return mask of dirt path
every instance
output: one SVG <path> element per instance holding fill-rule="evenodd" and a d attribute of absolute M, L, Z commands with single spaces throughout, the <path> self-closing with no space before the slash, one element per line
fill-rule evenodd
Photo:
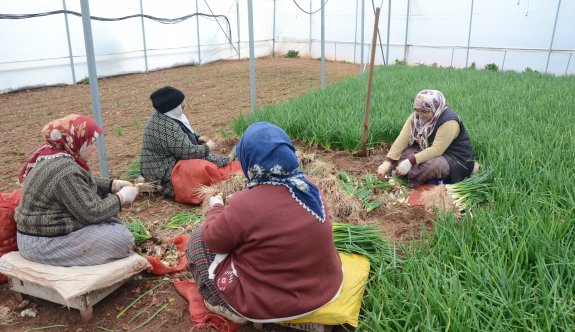
<path fill-rule="evenodd" d="M 120 176 L 127 166 L 140 151 L 143 126 L 153 111 L 148 95 L 158 88 L 169 84 L 180 89 L 186 94 L 187 114 L 194 128 L 201 133 L 213 136 L 231 135 L 231 119 L 243 113 L 249 113 L 251 108 L 249 62 L 243 61 L 222 61 L 201 66 L 188 66 L 141 74 L 126 75 L 101 79 L 99 85 L 101 108 L 104 123 L 107 158 L 111 176 Z M 4 192 L 15 189 L 17 176 L 25 161 L 42 143 L 39 132 L 47 122 L 71 113 L 92 115 L 90 89 L 88 83 L 70 86 L 51 87 L 5 94 L 0 94 L 0 191 Z M 256 59 L 257 101 L 258 106 L 280 102 L 320 87 L 320 61 L 314 60 L 283 58 Z M 358 73 L 358 66 L 346 63 L 330 62 L 326 64 L 326 80 L 328 84 Z M 94 172 L 100 172 L 96 155 L 90 164 Z"/>

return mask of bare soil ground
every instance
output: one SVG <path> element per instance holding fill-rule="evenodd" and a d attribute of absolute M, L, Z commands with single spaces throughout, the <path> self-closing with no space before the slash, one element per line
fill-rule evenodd
<path fill-rule="evenodd" d="M 177 87 L 185 93 L 188 105 L 186 112 L 194 128 L 201 133 L 216 139 L 222 153 L 227 153 L 237 139 L 231 129 L 232 118 L 250 112 L 249 61 L 224 61 L 198 66 L 188 66 L 141 74 L 135 74 L 99 79 L 99 87 L 102 115 L 104 120 L 105 140 L 110 176 L 117 178 L 125 178 L 128 167 L 139 153 L 143 127 L 153 110 L 148 96 L 155 90 L 165 85 Z M 88 324 L 82 321 L 77 311 L 33 297 L 31 305 L 39 312 L 35 318 L 17 318 L 14 325 L 0 326 L 0 330 L 13 331 L 24 331 L 34 328 L 54 326 L 49 330 L 66 331 L 127 331 L 135 328 L 165 304 L 169 303 L 166 309 L 138 331 L 188 331 L 192 329 L 187 303 L 169 281 L 140 301 L 124 316 L 116 318 L 117 314 L 140 295 L 160 283 L 162 278 L 144 274 L 129 281 L 94 307 L 94 318 Z M 42 127 L 51 120 L 73 113 L 92 115 L 89 84 L 80 84 L 71 86 L 48 87 L 0 95 L 0 192 L 9 192 L 17 188 L 16 179 L 26 160 L 43 142 L 39 134 Z M 280 102 L 320 87 L 320 61 L 309 59 L 289 59 L 280 57 L 256 59 L 257 95 L 258 106 Z M 433 214 L 421 207 L 409 207 L 404 204 L 395 202 L 386 204 L 367 214 L 370 223 L 378 225 L 390 241 L 404 241 L 417 237 L 422 227 L 432 228 Z M 185 229 L 166 230 L 160 227 L 174 212 L 189 212 L 192 207 L 147 194 L 122 211 L 121 218 L 141 218 L 155 236 L 166 239 L 186 233 Z M 356 176 L 374 173 L 387 150 L 387 146 L 375 147 L 366 158 L 358 158 L 346 151 L 324 151 L 314 147 L 297 145 L 299 149 L 315 154 L 324 161 L 333 165 L 335 169 Z M 358 73 L 358 65 L 328 61 L 326 65 L 327 85 Z M 18 313 L 23 310 L 15 308 L 19 305 L 5 283 L 0 287 L 0 306 L 6 306 Z M 166 276 L 172 279 L 192 279 L 188 271 Z M 292 331 L 287 328 L 270 324 L 265 326 L 264 331 Z M 151 305 L 148 314 L 129 322 L 138 311 Z M 100 174 L 98 159 L 96 155 L 90 163 L 93 173 Z M 254 331 L 253 327 L 245 326 L 240 331 Z"/>

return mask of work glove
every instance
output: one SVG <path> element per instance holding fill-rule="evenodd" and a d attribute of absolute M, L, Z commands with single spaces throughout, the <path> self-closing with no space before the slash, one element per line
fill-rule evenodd
<path fill-rule="evenodd" d="M 203 135 L 198 137 L 198 140 L 200 144 L 204 144 L 212 140 L 208 137 Z"/>
<path fill-rule="evenodd" d="M 382 176 L 386 176 L 389 172 L 391 170 L 392 164 L 389 160 L 385 160 L 381 165 L 380 164 L 377 170 L 377 173 Z"/>
<path fill-rule="evenodd" d="M 411 169 L 412 165 L 409 159 L 405 159 L 401 161 L 396 168 L 396 175 L 401 176 L 402 176 L 406 175 L 409 171 Z"/>
<path fill-rule="evenodd" d="M 137 187 L 131 186 L 125 186 L 118 192 L 115 194 L 119 197 L 122 204 L 129 203 L 133 202 L 135 199 L 139 191 Z"/>
<path fill-rule="evenodd" d="M 123 188 L 127 186 L 133 186 L 133 184 L 131 182 L 122 180 L 113 180 L 112 185 L 112 192 L 115 193 L 119 191 Z"/>
<path fill-rule="evenodd" d="M 211 152 L 215 147 L 215 143 L 211 140 L 209 140 L 204 144 L 207 145 Z"/>
<path fill-rule="evenodd" d="M 228 155 L 228 156 L 230 160 L 230 162 L 237 159 L 237 155 L 236 146 L 234 146 Z"/>
<path fill-rule="evenodd" d="M 223 199 L 221 193 L 219 194 L 214 196 L 210 198 L 208 202 L 209 208 L 213 207 L 215 204 L 219 204 L 224 205 Z"/>

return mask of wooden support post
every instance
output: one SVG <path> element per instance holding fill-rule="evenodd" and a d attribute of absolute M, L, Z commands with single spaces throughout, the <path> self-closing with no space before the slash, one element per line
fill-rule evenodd
<path fill-rule="evenodd" d="M 369 73 L 368 85 L 366 101 L 366 106 L 364 116 L 364 124 L 363 129 L 361 146 L 359 151 L 353 154 L 354 156 L 363 157 L 367 157 L 367 139 L 369 119 L 370 105 L 371 94 L 374 64 L 375 53 L 377 38 L 378 28 L 378 24 L 380 12 L 380 8 L 378 7 L 376 8 L 375 17 L 374 28 L 372 40 L 371 53 L 371 57 Z"/>

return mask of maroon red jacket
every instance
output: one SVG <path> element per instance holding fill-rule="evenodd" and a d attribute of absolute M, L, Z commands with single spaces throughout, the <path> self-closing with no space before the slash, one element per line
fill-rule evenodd
<path fill-rule="evenodd" d="M 333 243 L 331 222 L 327 216 L 328 212 L 326 207 L 326 221 L 322 223 L 295 201 L 287 187 L 272 185 L 260 185 L 234 194 L 226 206 L 216 205 L 209 212 L 202 232 L 203 240 L 212 253 L 230 253 L 226 258 L 215 270 L 215 283 L 223 299 L 240 314 L 250 320 L 279 321 L 310 312 L 331 301 L 338 292 L 343 282 L 342 264 Z"/>

